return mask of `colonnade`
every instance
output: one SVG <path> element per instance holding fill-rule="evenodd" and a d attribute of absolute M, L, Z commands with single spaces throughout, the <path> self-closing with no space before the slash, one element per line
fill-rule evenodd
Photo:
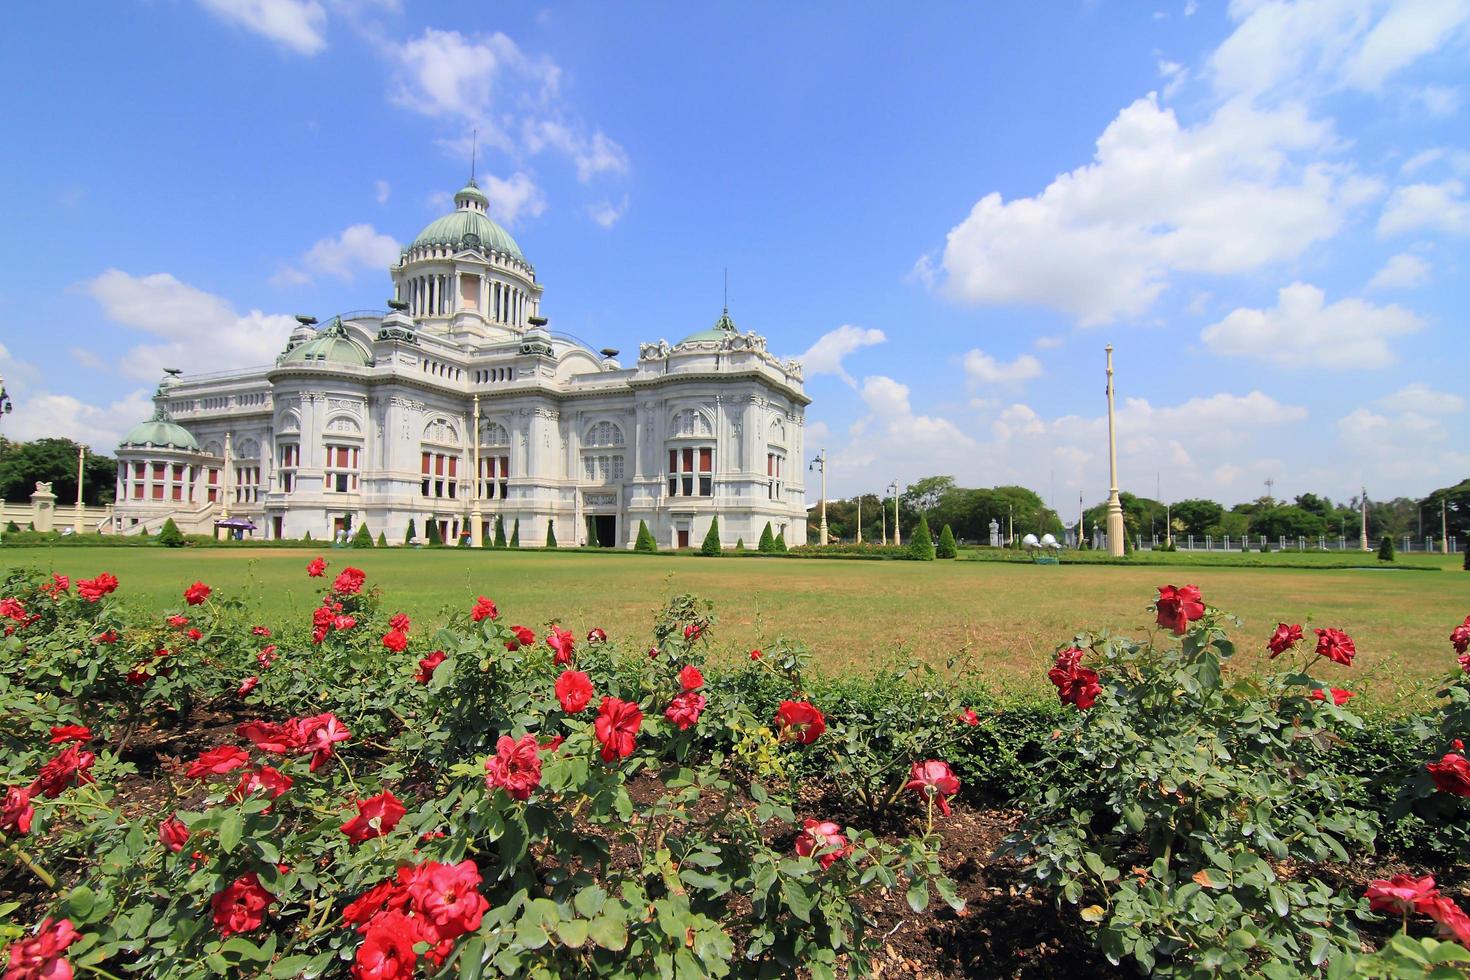
<path fill-rule="evenodd" d="M 450 316 L 459 309 L 458 298 L 460 273 L 416 275 L 406 280 L 410 316 Z M 490 280 L 488 292 L 480 291 L 478 299 L 479 311 L 493 321 L 518 326 L 525 326 L 530 313 L 530 297 L 527 292 L 512 285 Z"/>

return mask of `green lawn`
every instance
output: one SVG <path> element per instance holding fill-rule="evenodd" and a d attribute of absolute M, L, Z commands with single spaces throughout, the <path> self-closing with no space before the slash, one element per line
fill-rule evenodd
<path fill-rule="evenodd" d="M 640 643 L 665 596 L 684 590 L 715 600 L 720 622 L 716 645 L 733 657 L 780 634 L 802 639 L 829 670 L 870 670 L 893 650 L 906 649 L 937 660 L 968 649 L 987 683 L 1009 689 L 1042 687 L 1053 649 L 1082 627 L 1137 630 L 1152 621 L 1145 609 L 1159 584 L 1198 584 L 1210 602 L 1238 615 L 1246 623 L 1236 638 L 1249 664 L 1278 619 L 1344 628 L 1357 639 L 1358 665 L 1342 674 L 1342 685 L 1391 705 L 1432 691 L 1434 681 L 1456 666 L 1447 636 L 1470 611 L 1470 573 L 1459 571 L 1459 557 L 1414 556 L 1431 570 L 1408 571 L 1226 567 L 1171 559 L 1169 567 L 1075 564 L 1043 566 L 982 561 L 934 562 L 748 559 L 707 560 L 688 556 L 393 549 L 322 552 L 336 569 L 353 563 L 386 591 L 390 608 L 430 619 L 446 604 L 463 609 L 479 593 L 495 598 L 510 622 L 538 626 L 556 617 L 580 633 L 599 625 L 614 637 Z M 29 564 L 81 577 L 107 570 L 119 576 L 125 598 L 159 609 L 180 605 L 182 589 L 197 578 L 223 590 L 245 590 L 268 622 L 307 617 L 321 582 L 306 578 L 303 566 L 318 551 L 273 549 L 31 548 L 0 548 L 0 569 Z"/>

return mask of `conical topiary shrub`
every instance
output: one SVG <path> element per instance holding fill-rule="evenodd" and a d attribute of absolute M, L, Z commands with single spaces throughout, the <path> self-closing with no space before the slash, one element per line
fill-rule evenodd
<path fill-rule="evenodd" d="M 411 517 L 406 528 L 404 542 L 406 544 L 412 544 L 417 536 L 416 521 Z"/>
<path fill-rule="evenodd" d="M 1379 561 L 1386 562 L 1392 562 L 1396 559 L 1393 544 L 1390 536 L 1384 535 L 1381 539 L 1377 556 Z"/>
<path fill-rule="evenodd" d="M 785 530 L 774 537 L 773 542 L 772 553 L 783 554 L 787 552 L 787 545 L 784 538 Z"/>
<path fill-rule="evenodd" d="M 385 532 L 380 532 L 380 533 L 377 539 L 376 546 L 380 548 L 387 548 L 388 544 Z"/>
<path fill-rule="evenodd" d="M 927 561 L 934 560 L 936 556 L 936 551 L 932 536 L 928 526 L 926 516 L 921 514 L 918 525 L 915 529 L 910 547 L 910 553 L 915 559 Z"/>
<path fill-rule="evenodd" d="M 635 552 L 650 553 L 656 553 L 658 549 L 656 541 L 646 525 L 645 521 L 640 520 L 639 528 L 634 548 Z"/>
<path fill-rule="evenodd" d="M 442 540 L 438 526 L 438 522 L 429 518 L 426 522 L 426 532 L 427 542 L 429 546 L 438 546 L 442 544 Z"/>
<path fill-rule="evenodd" d="M 497 515 L 495 520 L 494 537 L 494 547 L 499 548 L 507 548 L 507 541 L 503 519 L 500 515 Z"/>
<path fill-rule="evenodd" d="M 701 547 L 700 553 L 705 556 L 720 556 L 723 552 L 721 544 L 717 515 L 712 520 Z"/>
<path fill-rule="evenodd" d="M 766 554 L 774 553 L 775 549 L 771 523 L 767 522 L 764 527 L 758 543 L 758 552 Z"/>
<path fill-rule="evenodd" d="M 172 548 L 182 547 L 186 542 L 184 537 L 172 518 L 166 519 L 158 535 L 158 540 L 161 545 Z"/>
<path fill-rule="evenodd" d="M 354 535 L 351 543 L 353 548 L 372 548 L 375 544 L 366 523 L 361 523 Z"/>
<path fill-rule="evenodd" d="M 547 548 L 554 548 L 558 547 L 554 531 L 554 520 L 548 520 L 547 532 L 545 546 Z"/>
<path fill-rule="evenodd" d="M 957 559 L 957 546 L 950 525 L 946 523 L 942 529 L 940 540 L 935 553 L 937 558 L 944 559 Z"/>
<path fill-rule="evenodd" d="M 512 532 L 508 546 L 513 549 L 520 549 L 519 526 L 519 519 L 516 519 L 513 525 Z"/>
<path fill-rule="evenodd" d="M 737 538 L 734 550 L 739 553 L 743 553 L 746 549 L 746 548 L 743 542 L 743 538 Z"/>

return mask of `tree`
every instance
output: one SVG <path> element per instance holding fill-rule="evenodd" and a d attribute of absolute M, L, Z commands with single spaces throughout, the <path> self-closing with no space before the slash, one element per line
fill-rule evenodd
<path fill-rule="evenodd" d="M 1211 500 L 1194 498 L 1178 501 L 1170 509 L 1170 515 L 1184 534 L 1202 538 L 1211 532 L 1212 527 L 1219 524 L 1226 510 L 1220 504 Z"/>
<path fill-rule="evenodd" d="M 957 548 L 953 533 L 949 524 L 945 524 L 942 529 L 939 543 L 936 552 L 936 557 L 944 559 L 957 559 Z"/>
<path fill-rule="evenodd" d="M 408 545 L 413 544 L 414 540 L 417 536 L 416 524 L 414 519 L 410 518 L 406 528 L 404 543 Z"/>
<path fill-rule="evenodd" d="M 312 539 L 309 530 L 305 530 L 302 540 L 309 543 Z"/>
<path fill-rule="evenodd" d="M 554 531 L 554 520 L 548 519 L 547 532 L 545 547 L 550 548 L 554 548 L 558 547 Z"/>
<path fill-rule="evenodd" d="M 182 547 L 186 542 L 184 537 L 172 518 L 166 519 L 158 535 L 158 540 L 161 545 L 172 548 Z"/>
<path fill-rule="evenodd" d="M 1380 541 L 1377 557 L 1381 562 L 1393 562 L 1395 559 L 1394 547 L 1390 536 L 1384 534 Z"/>
<path fill-rule="evenodd" d="M 431 518 L 426 520 L 426 532 L 427 542 L 429 546 L 438 546 L 442 544 L 442 540 L 437 522 Z"/>
<path fill-rule="evenodd" d="M 783 554 L 787 552 L 787 545 L 784 538 L 784 528 L 781 533 L 775 536 L 773 542 L 772 553 Z"/>
<path fill-rule="evenodd" d="M 723 553 L 718 524 L 718 517 L 714 516 L 711 521 L 710 525 L 701 547 L 701 554 L 707 556 L 719 556 Z"/>
<path fill-rule="evenodd" d="M 352 541 L 352 547 L 357 548 L 372 548 L 374 544 L 372 536 L 365 522 L 359 525 Z"/>
<path fill-rule="evenodd" d="M 585 517 L 585 525 L 586 539 L 590 547 L 600 547 L 601 543 L 597 532 L 596 523 L 596 519 L 594 515 L 588 514 Z"/>
<path fill-rule="evenodd" d="M 1464 549 L 1463 570 L 1470 571 L 1470 537 L 1467 537 Z"/>
<path fill-rule="evenodd" d="M 494 539 L 494 548 L 507 548 L 507 540 L 502 515 L 497 515 L 495 520 Z"/>
<path fill-rule="evenodd" d="M 1298 506 L 1281 506 L 1257 510 L 1251 517 L 1250 528 L 1251 533 L 1263 535 L 1270 539 L 1305 537 L 1314 538 L 1325 532 L 1325 522 L 1319 515 Z"/>
<path fill-rule="evenodd" d="M 926 515 L 938 507 L 943 497 L 957 487 L 954 478 L 950 476 L 928 476 L 920 479 L 905 489 L 900 498 L 915 510 Z"/>
<path fill-rule="evenodd" d="M 757 550 L 761 553 L 766 554 L 774 553 L 774 538 L 770 522 L 768 521 L 765 525 L 760 537 Z"/>
<path fill-rule="evenodd" d="M 50 482 L 59 504 L 74 504 L 76 497 L 78 452 L 79 444 L 69 439 L 59 438 L 44 438 L 22 443 L 0 439 L 0 496 L 11 502 L 29 502 L 37 482 Z M 83 479 L 83 503 L 94 506 L 109 503 L 114 500 L 117 474 L 117 462 L 109 456 L 92 453 L 89 448 L 85 460 Z"/>
<path fill-rule="evenodd" d="M 910 553 L 916 560 L 933 561 L 936 557 L 936 548 L 925 516 L 921 514 L 910 547 Z"/>
<path fill-rule="evenodd" d="M 519 519 L 517 518 L 513 525 L 512 532 L 508 546 L 513 549 L 521 548 L 519 536 Z"/>
<path fill-rule="evenodd" d="M 656 541 L 646 525 L 645 521 L 640 520 L 639 528 L 635 543 L 634 551 L 644 553 L 656 553 L 658 549 Z"/>
<path fill-rule="evenodd" d="M 377 539 L 376 546 L 380 548 L 387 548 L 388 544 L 385 532 L 380 532 L 380 533 Z"/>
<path fill-rule="evenodd" d="M 746 549 L 742 538 L 737 538 L 734 550 L 743 553 Z M 1470 568 L 1470 564 L 1467 564 L 1467 568 Z"/>

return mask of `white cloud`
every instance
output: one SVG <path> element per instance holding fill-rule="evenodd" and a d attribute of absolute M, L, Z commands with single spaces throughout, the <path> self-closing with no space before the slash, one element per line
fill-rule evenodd
<path fill-rule="evenodd" d="M 1023 354 L 1010 362 L 1002 362 L 978 349 L 972 349 L 963 356 L 963 367 L 967 376 L 972 382 L 984 384 L 1015 384 L 1038 377 L 1044 372 L 1040 360 L 1033 355 Z"/>
<path fill-rule="evenodd" d="M 588 137 L 577 132 L 562 122 L 551 120 L 526 120 L 523 129 L 524 143 L 530 153 L 538 154 L 548 149 L 560 150 L 574 161 L 580 182 L 586 183 L 594 176 L 601 174 L 626 175 L 630 168 L 630 163 L 622 147 L 599 130 Z"/>
<path fill-rule="evenodd" d="M 89 369 L 104 372 L 111 372 L 115 365 L 109 360 L 90 350 L 79 346 L 72 346 L 67 353 L 79 364 Z"/>
<path fill-rule="evenodd" d="M 284 266 L 271 278 L 272 284 L 278 286 L 302 285 L 313 281 L 313 276 L 329 276 L 348 281 L 353 280 L 358 271 L 365 269 L 381 272 L 398 260 L 400 252 L 399 244 L 390 236 L 378 233 L 371 224 L 356 224 L 345 229 L 337 236 L 318 240 L 300 260 L 300 267 Z"/>
<path fill-rule="evenodd" d="M 1336 233 L 1349 210 L 1377 192 L 1376 184 L 1353 175 L 1348 168 L 1316 162 L 1300 166 L 1291 163 L 1293 153 L 1324 150 L 1333 143 L 1329 124 L 1311 118 L 1299 105 L 1261 111 L 1241 102 L 1228 103 L 1199 126 L 1185 127 L 1151 95 L 1124 109 L 1099 138 L 1094 162 L 1057 177 L 1039 196 L 1005 201 L 995 192 L 980 199 L 967 219 L 949 232 L 942 262 L 945 291 L 955 299 L 973 303 L 1030 303 L 1061 310 L 1085 324 L 1101 324 L 1147 312 L 1175 272 L 1238 274 L 1296 258 L 1309 246 Z M 920 279 L 930 269 L 915 268 Z"/>
<path fill-rule="evenodd" d="M 1382 367 L 1396 360 L 1389 339 L 1416 331 L 1424 324 L 1414 313 L 1396 305 L 1379 306 L 1351 297 L 1326 306 L 1324 292 L 1318 287 L 1298 282 L 1278 290 L 1277 306 L 1267 309 L 1238 308 L 1218 322 L 1205 328 L 1200 337 L 1213 352 L 1223 355 L 1249 357 L 1284 368 L 1311 369 L 1365 369 Z"/>
<path fill-rule="evenodd" d="M 1035 347 L 1040 350 L 1049 350 L 1061 347 L 1064 343 L 1064 338 L 1057 336 L 1043 336 L 1036 339 L 1035 343 Z"/>
<path fill-rule="evenodd" d="M 629 204 L 629 196 L 625 194 L 620 203 L 615 203 L 609 200 L 600 201 L 588 207 L 587 211 L 592 220 L 604 228 L 611 228 L 626 214 Z"/>
<path fill-rule="evenodd" d="M 1409 253 L 1401 253 L 1391 257 L 1375 274 L 1368 284 L 1368 289 L 1412 289 L 1426 284 L 1430 279 L 1432 267 L 1429 262 L 1419 256 Z"/>
<path fill-rule="evenodd" d="M 327 18 L 325 9 L 315 0 L 198 0 L 202 7 L 224 20 L 261 36 L 299 54 L 312 55 L 326 48 L 326 41 L 323 33 Z"/>
<path fill-rule="evenodd" d="M 1465 398 L 1457 394 L 1437 391 L 1420 382 L 1414 382 L 1396 392 L 1378 399 L 1377 404 L 1397 412 L 1410 412 L 1425 416 L 1453 414 L 1463 411 L 1467 403 Z"/>
<path fill-rule="evenodd" d="M 386 204 L 390 198 L 391 188 L 390 183 L 386 180 L 380 179 L 375 181 L 374 186 L 375 199 L 378 204 Z"/>
<path fill-rule="evenodd" d="M 138 389 L 105 406 L 93 405 L 70 395 L 39 391 L 16 398 L 14 412 L 6 421 L 7 435 L 18 440 L 30 440 L 49 437 L 68 438 L 87 445 L 95 452 L 111 454 L 127 430 L 151 416 L 154 407 L 147 389 Z"/>
<path fill-rule="evenodd" d="M 226 370 L 266 364 L 279 354 L 296 322 L 289 314 L 266 314 L 256 309 L 240 315 L 222 298 L 190 286 L 166 272 L 137 277 L 111 268 L 81 286 L 100 306 L 105 316 L 118 326 L 140 331 L 159 342 L 139 344 L 124 352 L 117 361 L 124 376 L 155 381 L 166 367 L 177 367 L 189 372 Z"/>
<path fill-rule="evenodd" d="M 849 384 L 856 384 L 844 367 L 843 360 L 859 349 L 885 342 L 887 338 L 882 330 L 845 324 L 824 334 L 809 348 L 796 359 L 802 363 L 805 376 L 810 377 L 825 374 L 837 375 Z"/>
<path fill-rule="evenodd" d="M 1371 498 L 1393 495 L 1393 488 L 1406 487 L 1417 496 L 1427 488 L 1459 480 L 1470 467 L 1470 455 L 1451 435 L 1443 423 L 1415 407 L 1414 402 L 1426 402 L 1434 408 L 1434 393 L 1425 391 L 1400 398 L 1403 392 L 1380 401 L 1393 403 L 1388 415 L 1360 407 L 1336 421 L 1336 427 L 1340 448 L 1339 457 L 1351 461 L 1344 476 L 1350 476 L 1355 484 L 1368 486 Z"/>
<path fill-rule="evenodd" d="M 1465 195 L 1465 186 L 1460 180 L 1448 180 L 1438 184 L 1419 183 L 1397 188 L 1385 204 L 1377 226 L 1379 235 L 1389 236 L 1420 230 L 1427 230 L 1459 235 L 1470 234 L 1470 202 Z"/>
<path fill-rule="evenodd" d="M 524 216 L 537 217 L 544 213 L 546 206 L 544 194 L 528 175 L 522 172 L 517 172 L 507 179 L 502 179 L 492 175 L 487 177 L 482 188 L 488 200 L 488 212 L 497 221 L 506 226 L 515 226 Z"/>
<path fill-rule="evenodd" d="M 1433 117 L 1446 117 L 1456 114 L 1461 103 L 1461 95 L 1459 90 L 1451 87 L 1428 85 L 1414 93 L 1414 100 L 1423 107 Z"/>

